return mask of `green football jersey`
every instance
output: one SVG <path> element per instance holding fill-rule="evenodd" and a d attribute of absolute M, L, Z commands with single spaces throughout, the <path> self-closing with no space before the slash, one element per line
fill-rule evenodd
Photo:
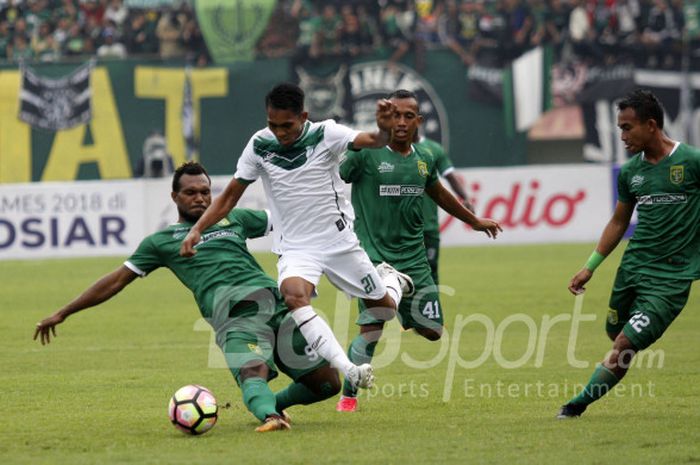
<path fill-rule="evenodd" d="M 638 223 L 621 261 L 620 267 L 634 272 L 677 279 L 700 279 L 700 150 L 685 144 L 679 144 L 671 154 L 655 165 L 644 160 L 642 154 L 638 154 L 622 167 L 618 179 L 618 196 L 620 201 L 637 204 Z"/>
<path fill-rule="evenodd" d="M 437 170 L 440 176 L 444 176 L 454 170 L 453 164 L 445 152 L 443 147 L 438 142 L 425 138 L 416 144 L 419 149 L 423 149 L 431 153 L 435 159 Z M 439 234 L 438 206 L 428 195 L 424 195 L 424 230 L 426 235 L 435 235 Z"/>
<path fill-rule="evenodd" d="M 355 231 L 363 247 L 372 261 L 377 262 L 385 261 L 395 266 L 419 260 L 425 261 L 425 251 L 423 243 L 423 198 L 425 188 L 434 184 L 438 179 L 435 160 L 429 152 L 414 146 L 413 151 L 405 157 L 387 147 L 379 149 L 367 149 L 355 152 L 348 152 L 345 160 L 340 167 L 341 178 L 346 182 L 353 184 L 351 200 L 357 217 L 354 224 Z"/>
<path fill-rule="evenodd" d="M 208 318 L 215 314 L 214 309 L 228 311 L 239 301 L 259 289 L 267 288 L 277 289 L 277 283 L 265 273 L 246 247 L 246 239 L 264 236 L 269 229 L 267 212 L 244 209 L 234 209 L 220 222 L 206 230 L 202 235 L 202 241 L 196 245 L 197 254 L 190 258 L 180 256 L 179 252 L 182 241 L 193 225 L 192 223 L 180 223 L 171 225 L 145 238 L 134 253 L 125 263 L 128 268 L 143 277 L 159 267 L 169 268 L 184 285 L 192 291 L 203 317 Z"/>

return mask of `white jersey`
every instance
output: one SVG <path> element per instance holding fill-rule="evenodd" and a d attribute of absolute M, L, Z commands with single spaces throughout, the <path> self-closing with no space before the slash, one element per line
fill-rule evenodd
<path fill-rule="evenodd" d="M 300 136 L 292 146 L 287 147 L 280 145 L 272 132 L 267 127 L 255 133 L 248 143 L 239 159 L 234 177 L 243 182 L 252 182 L 261 176 L 274 221 L 274 252 L 280 254 L 288 250 L 320 249 L 345 239 L 356 239 L 352 230 L 354 214 L 351 204 L 344 194 L 344 184 L 339 175 L 338 169 L 342 156 L 359 132 L 330 120 L 315 123 L 307 121 Z"/>

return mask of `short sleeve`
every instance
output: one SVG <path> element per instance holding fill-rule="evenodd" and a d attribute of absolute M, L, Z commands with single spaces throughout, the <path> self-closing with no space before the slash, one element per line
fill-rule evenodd
<path fill-rule="evenodd" d="M 364 151 L 348 151 L 343 162 L 341 164 L 339 170 L 341 178 L 347 183 L 351 183 L 359 181 L 362 176 Z"/>
<path fill-rule="evenodd" d="M 153 240 L 152 236 L 148 236 L 140 243 L 136 250 L 124 263 L 125 266 L 141 277 L 144 277 L 156 269 L 162 266 L 162 263 Z"/>
<path fill-rule="evenodd" d="M 439 179 L 439 176 L 437 167 L 437 163 L 434 162 L 430 164 L 430 167 L 426 181 L 426 186 L 431 186 L 436 183 Z"/>
<path fill-rule="evenodd" d="M 437 155 L 436 160 L 438 173 L 442 176 L 444 176 L 448 174 L 454 170 L 454 167 L 450 159 L 441 146 L 439 146 L 439 150 L 437 151 Z"/>
<path fill-rule="evenodd" d="M 236 208 L 229 213 L 228 218 L 231 222 L 236 222 L 242 226 L 245 234 L 246 238 L 258 238 L 266 235 L 270 232 L 272 225 L 269 211 L 265 210 L 256 210 L 240 208 Z"/>
<path fill-rule="evenodd" d="M 617 182 L 618 200 L 624 203 L 634 203 L 634 199 L 629 189 L 629 185 L 627 181 L 627 170 L 623 167 L 620 171 L 618 175 Z"/>
<path fill-rule="evenodd" d="M 350 148 L 352 143 L 360 132 L 341 124 L 339 124 L 332 120 L 327 120 L 323 122 L 324 128 L 324 138 L 332 154 L 338 157 Z"/>
<path fill-rule="evenodd" d="M 255 154 L 255 138 L 258 136 L 255 136 L 249 140 L 238 161 L 237 168 L 234 177 L 240 181 L 248 184 L 257 180 L 261 172 L 261 157 Z"/>

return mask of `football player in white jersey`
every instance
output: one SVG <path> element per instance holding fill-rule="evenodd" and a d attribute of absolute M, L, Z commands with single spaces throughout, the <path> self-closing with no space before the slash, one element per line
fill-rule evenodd
<path fill-rule="evenodd" d="M 317 123 L 308 121 L 308 114 L 304 109 L 304 92 L 295 84 L 283 83 L 274 87 L 266 96 L 267 127 L 255 133 L 250 139 L 238 161 L 236 173 L 226 188 L 191 229 L 181 245 L 181 255 L 194 256 L 203 231 L 223 218 L 234 208 L 248 185 L 260 177 L 263 181 L 273 218 L 275 239 L 274 252 L 280 256 L 278 263 L 278 284 L 285 301 L 302 333 L 313 349 L 344 374 L 347 380 L 358 387 L 371 387 L 374 378 L 370 364 L 357 366 L 352 363 L 324 320 L 318 317 L 311 305 L 311 298 L 323 273 L 340 290 L 364 300 L 367 307 L 379 313 L 395 311 L 404 293 L 411 294 L 414 287 L 409 277 L 384 264 L 374 267 L 352 229 L 353 210 L 343 191 L 343 183 L 339 176 L 339 166 L 342 156 L 348 149 L 379 148 L 388 144 L 395 110 L 391 102 L 383 99 L 377 103 L 377 132 L 360 132 L 330 120 Z"/>

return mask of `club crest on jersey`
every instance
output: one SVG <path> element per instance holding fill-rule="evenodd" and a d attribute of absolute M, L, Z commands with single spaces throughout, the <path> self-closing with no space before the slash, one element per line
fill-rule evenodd
<path fill-rule="evenodd" d="M 248 343 L 248 347 L 250 351 L 259 355 L 262 355 L 262 351 L 260 347 L 256 344 L 250 343 Z"/>
<path fill-rule="evenodd" d="M 670 181 L 674 184 L 682 184 L 684 180 L 684 165 L 675 165 L 670 167 Z"/>
<path fill-rule="evenodd" d="M 428 170 L 427 163 L 423 161 L 417 161 L 417 165 L 419 174 L 424 177 L 428 177 Z"/>
<path fill-rule="evenodd" d="M 613 309 L 609 309 L 608 315 L 607 319 L 609 324 L 614 325 L 618 324 L 619 321 L 618 314 L 617 310 Z"/>
<path fill-rule="evenodd" d="M 384 161 L 379 164 L 378 169 L 379 173 L 389 173 L 394 171 L 395 167 L 394 165 Z"/>
<path fill-rule="evenodd" d="M 218 222 L 217 225 L 218 226 L 223 227 L 227 226 L 231 224 L 229 220 L 226 218 L 224 218 Z"/>

